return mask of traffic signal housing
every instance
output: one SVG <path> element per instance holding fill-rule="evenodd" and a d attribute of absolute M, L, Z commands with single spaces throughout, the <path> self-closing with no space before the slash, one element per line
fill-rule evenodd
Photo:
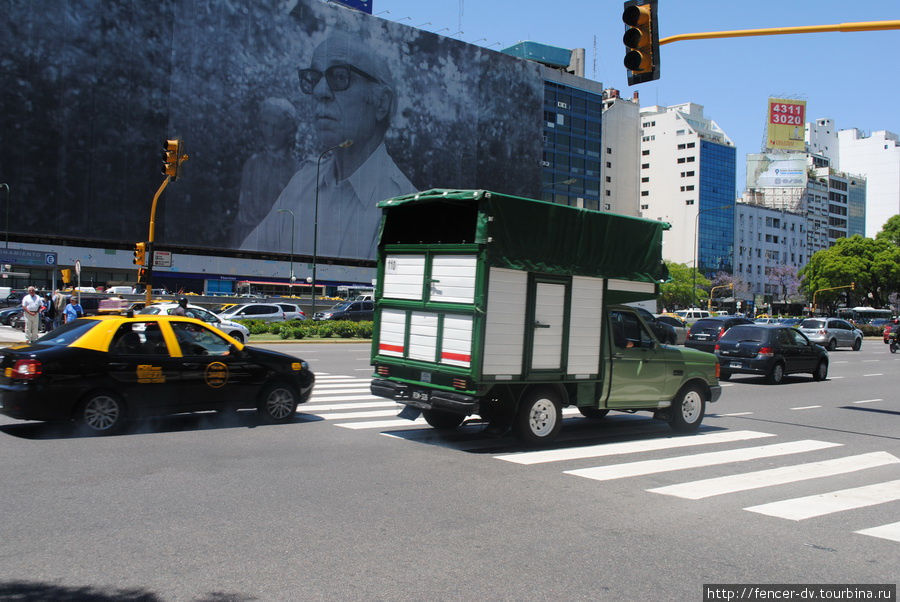
<path fill-rule="evenodd" d="M 60 269 L 63 284 L 67 286 L 72 283 L 72 270 L 68 268 Z"/>
<path fill-rule="evenodd" d="M 850 290 L 855 290 L 855 286 L 856 286 L 855 282 L 851 282 L 850 288 L 852 289 Z"/>
<path fill-rule="evenodd" d="M 140 266 L 146 264 L 146 257 L 147 243 L 143 242 L 135 243 L 133 254 L 133 263 Z"/>
<path fill-rule="evenodd" d="M 657 0 L 627 0 L 624 4 L 622 19 L 627 28 L 623 38 L 626 49 L 624 64 L 628 71 L 628 85 L 660 79 L 659 37 L 657 11 Z"/>
<path fill-rule="evenodd" d="M 147 285 L 152 285 L 152 268 L 143 266 L 138 268 L 137 280 L 138 284 Z"/>
<path fill-rule="evenodd" d="M 162 156 L 163 164 L 162 174 L 168 176 L 174 182 L 179 175 L 180 169 L 180 165 L 182 161 L 182 144 L 180 139 L 166 139 Z"/>

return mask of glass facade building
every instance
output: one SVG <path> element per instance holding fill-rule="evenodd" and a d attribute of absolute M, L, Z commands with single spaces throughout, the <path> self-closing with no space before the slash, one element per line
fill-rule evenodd
<path fill-rule="evenodd" d="M 698 235 L 698 264 L 702 274 L 710 276 L 721 270 L 732 274 L 733 269 L 734 229 L 734 222 L 736 151 L 735 147 L 714 143 L 707 140 L 700 140 L 700 147 Z"/>
<path fill-rule="evenodd" d="M 600 210 L 602 161 L 601 138 L 602 95 L 551 81 L 544 81 L 544 92 L 542 178 L 541 199 L 596 210 Z"/>

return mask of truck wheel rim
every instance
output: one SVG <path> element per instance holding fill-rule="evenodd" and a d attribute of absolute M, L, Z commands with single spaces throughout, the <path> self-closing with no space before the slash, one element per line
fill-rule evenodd
<path fill-rule="evenodd" d="M 107 430 L 113 426 L 119 420 L 120 410 L 118 403 L 112 398 L 108 396 L 97 396 L 88 401 L 85 407 L 84 414 L 84 422 L 92 429 L 99 431 Z"/>
<path fill-rule="evenodd" d="M 698 419 L 702 405 L 702 400 L 698 392 L 694 391 L 689 391 L 686 394 L 681 405 L 682 416 L 685 422 L 689 424 L 693 423 Z"/>
<path fill-rule="evenodd" d="M 290 391 L 282 388 L 272 390 L 267 399 L 267 408 L 269 413 L 273 418 L 282 419 L 290 415 L 293 403 L 293 396 Z"/>
<path fill-rule="evenodd" d="M 529 425 L 533 434 L 540 437 L 546 436 L 553 431 L 556 423 L 556 413 L 554 404 L 549 400 L 545 399 L 541 399 L 533 404 L 529 416 Z"/>

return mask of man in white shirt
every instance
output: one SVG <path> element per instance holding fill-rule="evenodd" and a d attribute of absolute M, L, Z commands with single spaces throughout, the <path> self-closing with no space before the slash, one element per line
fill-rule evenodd
<path fill-rule="evenodd" d="M 28 286 L 28 294 L 24 296 L 22 302 L 23 312 L 25 319 L 25 331 L 26 339 L 29 343 L 33 342 L 39 338 L 39 334 L 40 312 L 43 307 L 43 299 L 36 292 L 34 286 Z"/>
<path fill-rule="evenodd" d="M 311 99 L 313 123 L 322 154 L 303 162 L 266 215 L 244 240 L 242 249 L 283 252 L 292 248 L 295 253 L 313 254 L 314 240 L 318 256 L 372 259 L 375 255 L 380 212 L 375 205 L 380 200 L 417 191 L 415 187 L 394 162 L 383 143 L 397 106 L 394 87 L 386 61 L 372 52 L 371 46 L 357 36 L 334 31 L 315 48 L 308 68 L 302 64 L 298 70 L 300 90 Z M 295 212 L 296 226 L 284 214 L 287 209 Z"/>

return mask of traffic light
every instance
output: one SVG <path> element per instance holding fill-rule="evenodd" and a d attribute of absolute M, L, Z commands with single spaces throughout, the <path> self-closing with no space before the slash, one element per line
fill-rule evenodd
<path fill-rule="evenodd" d="M 624 4 L 622 19 L 627 27 L 623 39 L 626 49 L 624 64 L 629 71 L 628 76 L 628 85 L 659 79 L 660 75 L 659 35 L 657 13 L 657 0 L 627 0 Z"/>
<path fill-rule="evenodd" d="M 145 264 L 147 243 L 139 242 L 135 244 L 133 255 L 133 263 L 140 266 Z"/>
<path fill-rule="evenodd" d="M 855 290 L 855 282 L 851 282 L 850 288 L 852 289 L 850 290 Z"/>
<path fill-rule="evenodd" d="M 69 285 L 72 281 L 72 270 L 67 268 L 68 269 L 61 269 L 61 274 L 62 280 L 64 285 Z"/>
<path fill-rule="evenodd" d="M 162 174 L 168 176 L 173 182 L 177 179 L 180 169 L 180 165 L 182 161 L 182 147 L 180 139 L 167 139 L 165 142 L 165 148 L 162 155 L 163 165 Z"/>
<path fill-rule="evenodd" d="M 142 267 L 144 266 L 138 268 L 137 280 L 138 284 L 148 285 L 152 285 L 152 269 L 149 267 Z"/>

